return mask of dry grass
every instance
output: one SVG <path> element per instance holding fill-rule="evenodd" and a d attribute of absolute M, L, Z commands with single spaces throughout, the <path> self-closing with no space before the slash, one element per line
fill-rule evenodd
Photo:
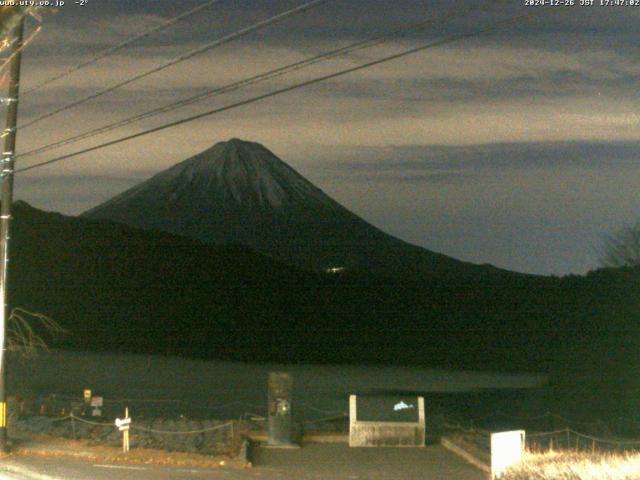
<path fill-rule="evenodd" d="M 625 480 L 640 479 L 640 453 L 614 454 L 571 452 L 548 452 L 546 453 L 527 453 L 519 467 L 511 469 L 503 478 L 503 480 Z"/>

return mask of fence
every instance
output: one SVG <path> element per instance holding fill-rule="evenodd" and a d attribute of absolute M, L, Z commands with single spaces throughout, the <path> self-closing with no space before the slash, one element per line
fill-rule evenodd
<path fill-rule="evenodd" d="M 194 419 L 227 418 L 265 418 L 267 414 L 266 399 L 264 404 L 260 405 L 240 400 L 216 404 L 204 403 L 198 404 L 181 400 L 140 398 L 104 398 L 101 409 L 101 416 L 108 418 L 114 418 L 122 414 L 126 406 L 135 413 L 137 417 L 156 418 L 169 418 L 176 417 Z M 91 408 L 78 397 L 62 394 L 51 394 L 26 401 L 22 409 L 25 413 L 49 416 L 65 416 L 71 413 L 74 407 L 76 416 L 91 416 Z M 311 425 L 348 417 L 348 412 L 346 401 L 344 410 L 329 410 L 304 402 L 295 402 L 294 408 L 296 415 L 301 422 Z"/>
<path fill-rule="evenodd" d="M 130 429 L 131 446 L 194 453 L 206 453 L 210 454 L 231 453 L 239 449 L 246 427 L 243 422 L 235 420 L 224 422 L 220 421 L 166 420 L 157 420 L 133 419 Z M 43 433 L 64 438 L 81 439 L 87 440 L 92 444 L 111 446 L 118 446 L 122 444 L 122 435 L 115 423 L 91 420 L 72 414 L 58 418 L 34 417 L 20 419 L 14 423 L 13 428 L 36 433 Z"/>
<path fill-rule="evenodd" d="M 527 448 L 534 452 L 554 450 L 565 450 L 599 452 L 618 452 L 635 451 L 640 450 L 640 440 L 636 440 L 609 438 L 602 438 L 575 431 L 569 428 L 551 432 L 527 433 Z"/>
<path fill-rule="evenodd" d="M 234 448 L 243 431 L 262 429 L 267 415 L 267 407 L 239 400 L 215 405 L 194 404 L 180 400 L 122 398 L 118 399 L 104 399 L 103 418 L 111 419 L 122 415 L 125 406 L 129 406 L 135 417 L 131 429 L 133 445 L 181 451 L 217 451 Z M 529 416 L 512 415 L 499 411 L 457 423 L 443 416 L 438 419 L 430 416 L 427 408 L 426 417 L 427 430 L 457 431 L 464 434 L 477 450 L 488 451 L 490 431 L 522 429 L 527 431 L 526 442 L 527 448 L 534 451 L 549 450 L 570 450 L 606 452 L 640 450 L 640 440 L 631 440 L 622 435 L 615 436 L 607 423 L 600 421 L 585 421 L 550 412 Z M 27 418 L 19 421 L 18 426 L 42 433 L 50 433 L 68 438 L 85 438 L 97 443 L 118 445 L 122 438 L 114 424 L 91 417 L 90 408 L 81 413 L 72 407 L 85 406 L 80 398 L 62 394 L 54 394 L 32 400 L 24 409 L 28 413 L 36 414 L 45 413 L 54 418 Z M 296 402 L 297 419 L 305 431 L 324 432 L 348 431 L 348 411 L 329 410 L 303 402 Z M 635 418 L 619 419 L 621 423 L 640 427 L 640 422 Z M 211 418 L 236 418 L 231 421 L 211 420 Z M 242 414 L 231 416 L 230 412 Z"/>
<path fill-rule="evenodd" d="M 613 436 L 617 435 L 623 437 L 640 436 L 640 423 L 637 419 L 620 417 L 612 421 L 605 422 L 601 420 L 590 421 L 573 419 L 568 416 L 550 412 L 529 416 L 522 416 L 509 414 L 497 411 L 486 415 L 460 421 L 467 430 L 493 430 L 491 431 L 522 429 L 529 431 L 544 431 L 548 432 L 563 431 L 568 428 L 577 431 L 582 431 L 589 435 L 600 438 Z"/>
<path fill-rule="evenodd" d="M 527 430 L 525 447 L 530 451 L 537 452 L 567 450 L 583 452 L 602 453 L 640 451 L 640 440 L 618 437 L 606 437 L 594 435 L 578 431 L 570 427 L 566 427 L 555 430 L 543 431 Z M 490 454 L 490 430 L 478 428 L 471 425 L 466 427 L 459 424 L 445 422 L 441 425 L 449 431 L 459 432 L 464 438 L 464 442 L 474 450 L 483 454 Z M 521 421 L 545 419 L 551 417 L 568 424 L 571 420 L 559 415 L 547 413 L 543 415 L 528 417 L 519 417 Z M 584 422 L 572 421 L 576 424 L 580 424 L 584 426 L 599 426 L 600 422 Z M 513 426 L 503 430 L 514 430 Z M 503 429 L 497 428 L 491 430 L 498 431 Z M 509 416 L 511 420 L 518 418 Z"/>
<path fill-rule="evenodd" d="M 116 417 L 121 417 L 126 406 L 132 413 L 133 423 L 130 429 L 132 446 L 178 451 L 206 453 L 230 452 L 238 448 L 242 441 L 242 436 L 253 430 L 264 430 L 267 414 L 267 406 L 238 401 L 209 405 L 192 403 L 181 400 L 142 398 L 103 399 L 99 416 L 93 416 L 94 407 L 84 402 L 81 397 L 62 394 L 53 394 L 25 400 L 12 399 L 10 425 L 25 431 L 48 434 L 64 438 L 85 439 L 94 444 L 116 446 L 121 444 L 122 437 L 113 421 Z M 324 409 L 304 402 L 297 402 L 295 406 L 297 421 L 305 432 L 329 432 L 344 431 L 348 426 L 348 412 Z"/>

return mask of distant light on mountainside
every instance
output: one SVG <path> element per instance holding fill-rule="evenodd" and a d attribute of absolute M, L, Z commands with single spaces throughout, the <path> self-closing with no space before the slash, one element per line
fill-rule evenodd
<path fill-rule="evenodd" d="M 333 274 L 337 274 L 345 271 L 345 268 L 343 267 L 328 267 L 330 268 L 326 268 L 325 271 L 327 273 Z"/>

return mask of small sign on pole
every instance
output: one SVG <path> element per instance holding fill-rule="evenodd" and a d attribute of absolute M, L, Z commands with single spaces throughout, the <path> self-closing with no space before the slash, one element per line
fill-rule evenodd
<path fill-rule="evenodd" d="M 92 391 L 89 389 L 84 389 L 83 394 L 84 401 L 87 405 L 88 404 L 91 402 L 92 395 Z"/>
<path fill-rule="evenodd" d="M 93 417 L 98 417 L 102 416 L 102 411 L 101 407 L 103 406 L 103 397 L 99 396 L 92 396 L 91 398 L 90 405 L 92 409 L 91 413 Z"/>
<path fill-rule="evenodd" d="M 131 423 L 131 418 L 129 417 L 128 406 L 125 410 L 125 418 L 121 419 L 117 418 L 115 421 L 115 425 L 119 428 L 119 431 L 123 432 L 123 452 L 126 453 L 129 451 L 129 430 Z"/>

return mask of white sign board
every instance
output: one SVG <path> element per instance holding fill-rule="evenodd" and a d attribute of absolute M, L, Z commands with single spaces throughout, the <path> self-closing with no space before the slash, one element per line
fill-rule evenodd
<path fill-rule="evenodd" d="M 524 450 L 525 440 L 525 430 L 512 431 L 496 433 L 491 434 L 491 469 L 492 479 L 500 479 L 505 473 L 508 468 L 521 462 Z"/>
<path fill-rule="evenodd" d="M 103 405 L 103 397 L 99 396 L 92 396 L 91 399 L 90 405 L 93 407 L 102 407 Z"/>
<path fill-rule="evenodd" d="M 119 431 L 128 431 L 131 423 L 131 418 L 119 419 L 118 417 L 115 421 L 115 425 L 119 428 Z"/>

